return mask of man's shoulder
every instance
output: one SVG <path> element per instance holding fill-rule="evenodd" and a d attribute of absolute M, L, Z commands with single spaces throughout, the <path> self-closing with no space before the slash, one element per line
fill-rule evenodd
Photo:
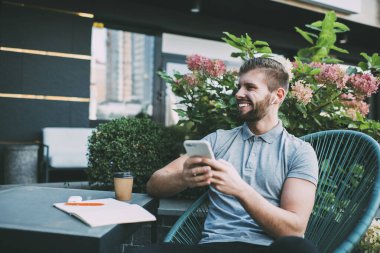
<path fill-rule="evenodd" d="M 223 129 L 219 129 L 214 132 L 221 136 L 225 136 L 234 135 L 238 133 L 242 130 L 243 126 L 243 125 L 230 129 L 227 130 Z"/>
<path fill-rule="evenodd" d="M 292 147 L 293 151 L 296 152 L 301 149 L 305 149 L 310 151 L 314 151 L 310 143 L 307 142 L 298 137 L 294 136 L 295 135 L 291 134 L 284 128 L 283 134 L 286 141 L 287 145 Z"/>
<path fill-rule="evenodd" d="M 219 129 L 214 132 L 211 133 L 204 137 L 204 139 L 214 139 L 227 138 L 231 136 L 235 136 L 235 135 L 240 133 L 243 126 L 239 126 L 232 129 L 224 130 L 226 129 Z"/>
<path fill-rule="evenodd" d="M 287 140 L 295 145 L 301 145 L 306 143 L 308 142 L 306 142 L 299 137 L 297 137 L 294 135 L 290 133 L 284 128 L 283 134 L 284 136 Z"/>
<path fill-rule="evenodd" d="M 227 130 L 221 129 L 219 129 L 203 138 L 205 140 L 209 141 L 215 153 L 216 152 L 217 152 L 224 148 L 224 147 L 229 146 L 229 144 L 237 139 L 242 139 L 240 138 L 235 138 L 241 134 L 242 126 L 240 126 L 235 128 Z"/>

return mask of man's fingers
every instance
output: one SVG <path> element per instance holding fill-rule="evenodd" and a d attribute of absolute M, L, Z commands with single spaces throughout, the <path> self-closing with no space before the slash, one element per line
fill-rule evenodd
<path fill-rule="evenodd" d="M 208 166 L 204 166 L 200 167 L 197 167 L 192 169 L 188 169 L 186 173 L 186 179 L 185 179 L 188 183 L 188 187 L 192 188 L 196 187 L 205 186 L 210 184 L 213 173 L 210 167 Z"/>
<path fill-rule="evenodd" d="M 192 188 L 197 187 L 206 186 L 211 184 L 211 177 L 207 176 L 208 177 L 204 176 L 196 176 L 198 177 L 194 177 L 194 178 L 190 184 L 191 189 Z"/>
<path fill-rule="evenodd" d="M 199 175 L 200 174 L 204 174 L 210 172 L 211 172 L 211 167 L 209 166 L 201 166 L 193 168 L 191 170 L 192 175 L 195 176 Z"/>
<path fill-rule="evenodd" d="M 219 171 L 213 171 L 212 176 L 213 178 L 220 181 L 224 179 L 224 173 Z"/>
<path fill-rule="evenodd" d="M 226 169 L 226 164 L 229 167 L 231 167 L 231 164 L 223 160 L 217 160 L 204 158 L 202 161 L 202 163 L 203 163 L 211 167 L 212 167 L 213 170 L 220 171 L 225 171 Z"/>
<path fill-rule="evenodd" d="M 202 182 L 195 184 L 196 185 L 192 188 L 199 187 L 208 186 L 212 183 L 209 181 L 203 181 L 205 182 Z"/>
<path fill-rule="evenodd" d="M 200 182 L 208 180 L 212 178 L 213 174 L 211 171 L 203 174 L 201 174 L 197 175 L 193 177 L 193 181 L 196 182 Z"/>
<path fill-rule="evenodd" d="M 193 168 L 197 166 L 202 162 L 202 158 L 200 157 L 191 157 L 187 159 L 186 160 L 184 164 L 184 168 L 191 169 L 189 168 Z"/>
<path fill-rule="evenodd" d="M 217 186 L 218 185 L 224 185 L 224 182 L 223 181 L 218 179 L 214 177 L 212 178 L 211 179 L 211 185 Z"/>

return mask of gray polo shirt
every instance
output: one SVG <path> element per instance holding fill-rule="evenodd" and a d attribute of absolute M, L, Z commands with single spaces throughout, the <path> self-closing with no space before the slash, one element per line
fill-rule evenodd
<path fill-rule="evenodd" d="M 263 135 L 257 136 L 252 133 L 247 124 L 230 130 L 219 130 L 203 138 L 210 142 L 216 158 L 225 160 L 232 164 L 242 178 L 267 200 L 275 206 L 279 206 L 282 187 L 287 178 L 300 178 L 311 182 L 316 185 L 318 180 L 318 161 L 314 150 L 310 144 L 299 139 L 288 133 L 280 123 Z M 267 235 L 254 219 L 249 215 L 237 199 L 229 195 L 224 194 L 210 186 L 209 193 L 210 205 L 200 243 L 240 241 L 260 245 L 270 245 L 274 239 Z"/>

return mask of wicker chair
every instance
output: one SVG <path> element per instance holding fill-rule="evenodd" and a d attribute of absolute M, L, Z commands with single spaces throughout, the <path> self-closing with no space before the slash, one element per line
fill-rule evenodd
<path fill-rule="evenodd" d="M 316 244 L 321 253 L 332 252 L 337 253 L 350 252 L 358 242 L 367 229 L 375 215 L 380 203 L 380 145 L 372 138 L 362 133 L 348 130 L 330 130 L 307 135 L 301 138 L 313 145 L 319 160 L 319 181 L 314 208 L 310 218 L 305 236 Z M 196 244 L 200 238 L 204 220 L 207 214 L 208 204 L 207 192 L 197 200 L 179 219 L 169 232 L 164 241 L 183 244 Z"/>

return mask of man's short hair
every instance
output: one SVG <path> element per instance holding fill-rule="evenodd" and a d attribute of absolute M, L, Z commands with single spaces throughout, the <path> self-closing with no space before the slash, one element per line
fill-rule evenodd
<path fill-rule="evenodd" d="M 269 91 L 271 92 L 281 87 L 288 91 L 289 81 L 289 75 L 283 65 L 277 61 L 273 59 L 269 58 L 257 57 L 258 58 L 253 58 L 246 61 L 244 63 L 240 68 L 239 72 L 239 76 L 240 76 L 250 71 L 255 69 L 259 69 L 263 71 L 266 75 L 266 79 Z"/>

